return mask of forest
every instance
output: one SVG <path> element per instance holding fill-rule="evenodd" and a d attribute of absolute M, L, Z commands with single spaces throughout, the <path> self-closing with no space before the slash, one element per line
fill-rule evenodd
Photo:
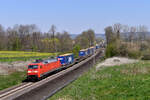
<path fill-rule="evenodd" d="M 43 52 L 68 52 L 73 50 L 74 49 L 80 50 L 78 49 L 80 49 L 89 47 L 94 45 L 95 43 L 96 45 L 95 38 L 95 34 L 94 30 L 90 29 L 82 32 L 83 33 L 77 33 L 81 35 L 79 35 L 74 39 L 71 38 L 69 33 L 66 31 L 61 32 L 57 32 L 57 29 L 55 25 L 52 25 L 49 30 L 48 32 L 41 32 L 39 28 L 34 24 L 30 24 L 32 25 L 15 25 L 12 27 L 4 28 L 1 24 L 0 27 L 0 50 L 3 51 L 24 51 Z M 100 39 L 97 39 L 97 41 L 100 41 Z"/>

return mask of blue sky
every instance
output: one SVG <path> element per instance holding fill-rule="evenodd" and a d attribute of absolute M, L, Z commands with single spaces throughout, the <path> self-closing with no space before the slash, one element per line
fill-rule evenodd
<path fill-rule="evenodd" d="M 78 34 L 85 30 L 90 29 L 90 28 L 94 29 L 96 33 L 104 33 L 104 28 L 107 26 L 112 25 L 116 23 L 126 24 L 130 26 L 145 25 L 149 28 L 150 24 L 150 0 L 0 0 L 0 24 L 2 24 L 6 29 L 8 26 L 12 26 L 11 27 L 16 24 L 37 24 L 41 31 L 46 32 L 47 32 L 52 24 L 56 25 L 57 27 L 57 31 L 61 31 L 65 30 L 73 34 Z"/>

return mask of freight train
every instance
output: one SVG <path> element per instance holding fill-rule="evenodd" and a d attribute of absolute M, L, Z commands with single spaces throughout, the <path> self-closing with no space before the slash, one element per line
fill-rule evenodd
<path fill-rule="evenodd" d="M 73 53 L 69 53 L 67 54 L 60 55 L 57 57 L 52 59 L 42 60 L 37 60 L 34 62 L 28 65 L 27 74 L 27 79 L 30 80 L 38 80 L 42 79 L 42 78 L 50 73 L 51 73 L 59 69 L 67 67 L 67 66 L 72 64 L 76 62 L 75 58 L 74 60 L 74 55 Z M 86 58 L 94 54 L 100 47 L 100 45 L 96 45 L 96 46 L 85 49 L 80 50 L 79 53 L 79 57 L 78 59 Z"/>

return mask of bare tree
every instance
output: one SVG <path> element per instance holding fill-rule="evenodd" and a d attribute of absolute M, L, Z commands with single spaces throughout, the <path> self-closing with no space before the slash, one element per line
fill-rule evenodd
<path fill-rule="evenodd" d="M 129 31 L 130 29 L 128 25 L 124 25 L 122 26 L 123 36 L 126 42 L 130 41 L 129 40 L 128 36 L 129 38 Z"/>
<path fill-rule="evenodd" d="M 139 28 L 139 30 L 137 31 L 142 32 L 148 32 L 148 30 L 147 26 L 143 25 L 140 25 Z"/>
<path fill-rule="evenodd" d="M 6 43 L 5 36 L 5 31 L 3 26 L 1 24 L 0 26 L 0 50 L 3 50 L 5 47 L 5 41 Z"/>
<path fill-rule="evenodd" d="M 117 39 L 120 39 L 120 34 L 122 27 L 123 26 L 119 23 L 115 24 L 113 26 L 113 31 L 116 35 Z"/>
<path fill-rule="evenodd" d="M 123 25 L 122 28 L 124 33 L 125 33 L 129 32 L 129 28 L 130 29 L 128 25 Z"/>
<path fill-rule="evenodd" d="M 139 41 L 143 41 L 146 40 L 148 29 L 146 26 L 142 25 L 141 27 L 141 24 L 138 28 L 138 32 L 139 34 L 138 35 Z"/>
<path fill-rule="evenodd" d="M 73 47 L 73 41 L 70 36 L 68 32 L 64 31 L 63 33 L 57 33 L 57 37 L 59 41 L 60 42 L 56 44 L 59 46 L 59 50 L 60 52 L 64 52 L 71 51 Z"/>
<path fill-rule="evenodd" d="M 48 32 L 52 34 L 53 43 L 54 51 L 54 52 L 58 51 L 56 49 L 55 43 L 55 39 L 56 27 L 55 25 L 52 25 L 50 31 Z"/>
<path fill-rule="evenodd" d="M 137 31 L 136 27 L 131 27 L 130 29 L 129 40 L 130 42 L 134 42 L 133 41 L 135 37 L 136 29 Z"/>

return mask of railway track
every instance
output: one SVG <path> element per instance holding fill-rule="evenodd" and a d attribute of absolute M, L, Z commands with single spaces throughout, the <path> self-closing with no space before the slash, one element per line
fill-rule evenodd
<path fill-rule="evenodd" d="M 99 51 L 90 57 L 74 65 L 73 66 L 66 69 L 60 72 L 50 76 L 49 77 L 42 80 L 38 82 L 34 83 L 31 82 L 27 83 L 23 83 L 17 86 L 15 86 L 13 87 L 0 92 L 0 100 L 44 100 L 48 98 L 67 85 L 75 80 L 86 71 L 90 68 L 92 67 L 95 62 L 95 60 L 99 58 L 102 52 L 101 50 Z"/>
<path fill-rule="evenodd" d="M 10 97 L 10 96 L 16 94 L 17 92 L 18 94 L 20 90 L 21 91 L 25 88 L 26 88 L 34 83 L 30 82 L 28 83 L 23 83 L 19 85 L 8 89 L 4 91 L 1 91 L 0 94 L 0 100 L 4 100 L 5 98 Z"/>

